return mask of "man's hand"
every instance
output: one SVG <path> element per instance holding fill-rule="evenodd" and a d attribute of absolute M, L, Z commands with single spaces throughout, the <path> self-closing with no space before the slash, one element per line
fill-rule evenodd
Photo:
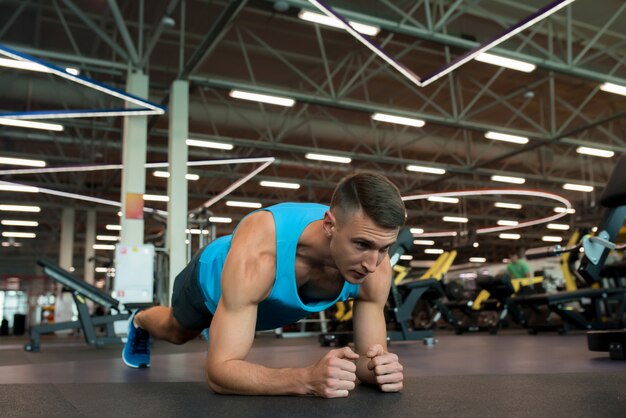
<path fill-rule="evenodd" d="M 356 373 L 356 366 L 354 361 L 360 357 L 348 347 L 343 347 L 345 348 L 332 350 L 313 366 L 310 369 L 309 382 L 310 390 L 313 395 L 328 398 L 347 397 L 350 390 L 355 389 Z"/>
<path fill-rule="evenodd" d="M 383 392 L 399 392 L 403 387 L 403 367 L 399 362 L 398 356 L 392 353 L 386 352 L 380 344 L 371 345 L 366 354 L 370 360 L 367 364 L 368 369 L 374 372 L 376 378 L 376 382 Z"/>

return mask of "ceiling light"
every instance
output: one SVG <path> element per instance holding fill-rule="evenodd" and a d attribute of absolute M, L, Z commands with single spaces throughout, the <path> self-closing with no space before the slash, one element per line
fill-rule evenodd
<path fill-rule="evenodd" d="M 521 238 L 521 235 L 519 234 L 507 233 L 501 233 L 500 235 L 499 233 L 499 238 L 504 239 L 517 240 Z"/>
<path fill-rule="evenodd" d="M 186 145 L 191 146 L 207 148 L 226 150 L 232 150 L 234 145 L 229 144 L 211 141 L 198 140 L 192 139 L 186 139 Z"/>
<path fill-rule="evenodd" d="M 259 102 L 289 107 L 291 107 L 295 104 L 295 100 L 288 98 L 259 94 L 237 90 L 231 90 L 229 94 L 230 97 L 240 99 Z"/>
<path fill-rule="evenodd" d="M 80 70 L 75 68 L 70 67 L 66 67 L 65 69 L 67 73 L 77 76 L 80 75 Z"/>
<path fill-rule="evenodd" d="M 16 242 L 13 240 L 9 241 L 3 241 L 1 244 L 2 247 L 21 247 L 22 245 L 22 243 L 18 242 Z"/>
<path fill-rule="evenodd" d="M 524 178 L 508 176 L 494 175 L 490 177 L 492 181 L 495 181 L 509 183 L 518 184 L 522 184 L 526 183 Z"/>
<path fill-rule="evenodd" d="M 121 225 L 115 225 L 109 224 L 105 226 L 106 230 L 115 231 L 121 231 L 122 228 Z"/>
<path fill-rule="evenodd" d="M 478 248 L 479 247 L 479 243 L 478 242 L 474 242 L 472 246 L 475 248 Z"/>
<path fill-rule="evenodd" d="M 160 195 L 144 194 L 143 196 L 143 200 L 148 201 L 168 202 L 169 201 L 169 197 L 168 196 Z"/>
<path fill-rule="evenodd" d="M 574 208 L 569 208 L 569 209 L 562 207 L 555 207 L 554 210 L 554 212 L 559 213 L 564 213 L 573 214 L 576 212 Z"/>
<path fill-rule="evenodd" d="M 153 174 L 156 177 L 164 178 L 168 178 L 170 177 L 170 173 L 165 171 L 154 171 Z M 186 174 L 185 177 L 188 180 L 195 181 L 199 179 L 199 175 L 195 174 Z"/>
<path fill-rule="evenodd" d="M 555 236 L 543 236 L 542 239 L 542 241 L 549 242 L 562 242 L 563 238 Z"/>
<path fill-rule="evenodd" d="M 413 256 L 411 255 L 401 255 L 400 258 L 402 260 L 412 260 L 413 258 Z"/>
<path fill-rule="evenodd" d="M 441 219 L 443 219 L 443 221 L 450 222 L 467 223 L 468 222 L 468 218 L 462 217 L 445 216 Z"/>
<path fill-rule="evenodd" d="M 304 10 L 301 10 L 297 16 L 302 20 L 315 23 L 342 29 L 344 28 L 343 23 L 339 20 L 325 15 Z M 348 21 L 350 25 L 359 33 L 370 36 L 376 36 L 380 32 L 380 28 L 375 26 L 360 23 L 352 21 Z"/>
<path fill-rule="evenodd" d="M 63 125 L 57 124 L 45 123 L 19 119 L 0 118 L 0 125 L 11 126 L 16 127 L 37 129 L 44 130 L 59 131 L 63 131 L 64 129 Z"/>
<path fill-rule="evenodd" d="M 119 241 L 120 237 L 118 236 L 101 235 L 97 235 L 96 238 L 96 240 L 103 241 Z"/>
<path fill-rule="evenodd" d="M 570 228 L 570 226 L 565 224 L 558 224 L 550 223 L 552 224 L 548 224 L 547 227 L 548 229 L 559 230 L 569 230 Z"/>
<path fill-rule="evenodd" d="M 486 262 L 486 258 L 482 257 L 470 257 L 469 260 L 470 262 L 477 263 L 482 263 Z"/>
<path fill-rule="evenodd" d="M 426 249 L 423 251 L 427 254 L 442 254 L 444 252 L 443 249 Z"/>
<path fill-rule="evenodd" d="M 207 235 L 209 234 L 209 230 L 205 229 L 201 230 L 202 229 L 186 229 L 186 233 L 188 234 L 197 235 Z"/>
<path fill-rule="evenodd" d="M 0 211 L 6 211 L 27 212 L 31 212 L 36 213 L 41 211 L 40 207 L 36 206 L 13 205 L 0 205 Z"/>
<path fill-rule="evenodd" d="M 7 226 L 19 226 L 36 227 L 40 224 L 39 223 L 35 221 L 31 221 L 11 220 L 2 220 L 1 222 L 0 220 L 0 224 Z"/>
<path fill-rule="evenodd" d="M 346 164 L 352 162 L 351 158 L 327 155 L 311 153 L 307 153 L 304 157 L 311 160 L 315 160 L 331 162 L 342 163 Z"/>
<path fill-rule="evenodd" d="M 0 66 L 4 67 L 30 71 L 34 71 L 46 73 L 52 73 L 48 67 L 38 64 L 34 62 L 3 58 L 0 58 Z M 64 69 L 68 73 L 74 75 L 78 75 L 81 73 L 77 68 L 68 67 Z"/>
<path fill-rule="evenodd" d="M 626 86 L 624 86 L 612 83 L 606 82 L 600 86 L 600 89 L 604 91 L 622 95 L 626 95 Z"/>
<path fill-rule="evenodd" d="M 485 137 L 489 139 L 520 144 L 525 144 L 529 141 L 527 137 L 512 135 L 490 131 L 485 133 Z"/>
<path fill-rule="evenodd" d="M 424 233 L 424 230 L 421 228 L 410 228 L 410 232 L 413 234 L 420 234 Z"/>
<path fill-rule="evenodd" d="M 446 170 L 444 169 L 414 165 L 407 165 L 406 168 L 409 171 L 425 173 L 441 175 L 446 173 Z"/>
<path fill-rule="evenodd" d="M 606 158 L 610 158 L 614 156 L 615 154 L 613 151 L 594 148 L 581 146 L 576 149 L 576 153 L 582 154 L 600 157 Z"/>
<path fill-rule="evenodd" d="M 397 116 L 388 114 L 380 113 L 374 113 L 371 117 L 372 119 L 377 121 L 397 124 L 421 128 L 425 125 L 425 121 L 418 119 Z"/>
<path fill-rule="evenodd" d="M 457 198 L 450 197 L 436 196 L 432 196 L 427 198 L 427 200 L 433 202 L 450 203 L 454 204 L 459 203 L 459 199 Z"/>
<path fill-rule="evenodd" d="M 504 220 L 498 220 L 497 223 L 497 225 L 506 226 L 516 226 L 520 223 L 518 221 Z"/>
<path fill-rule="evenodd" d="M 477 61 L 507 68 L 524 72 L 529 73 L 536 69 L 535 65 L 525 62 L 517 60 L 507 58 L 492 54 L 486 53 L 482 53 L 474 58 Z"/>
<path fill-rule="evenodd" d="M 0 164 L 15 165 L 21 166 L 38 167 L 45 167 L 47 162 L 40 160 L 36 160 L 16 158 L 0 157 Z"/>
<path fill-rule="evenodd" d="M 252 208 L 257 209 L 262 207 L 262 204 L 257 202 L 253 202 L 233 201 L 226 201 L 226 205 L 231 207 L 235 207 Z"/>
<path fill-rule="evenodd" d="M 261 181 L 260 184 L 261 186 L 268 187 L 284 188 L 291 189 L 299 189 L 300 185 L 296 183 L 279 182 L 271 181 Z"/>
<path fill-rule="evenodd" d="M 413 243 L 415 245 L 424 245 L 428 246 L 436 244 L 434 240 L 414 240 Z"/>
<path fill-rule="evenodd" d="M 211 216 L 213 217 L 209 217 L 209 222 L 216 223 L 230 223 L 232 222 L 232 218 L 227 217 L 223 217 Z"/>
<path fill-rule="evenodd" d="M 7 238 L 11 237 L 16 238 L 35 238 L 36 234 L 35 233 L 23 232 L 14 232 L 4 231 L 6 232 L 2 232 L 2 236 Z"/>
<path fill-rule="evenodd" d="M 91 247 L 95 250 L 115 250 L 115 245 L 107 244 L 95 244 Z"/>
<path fill-rule="evenodd" d="M 34 193 L 38 193 L 39 189 L 36 187 L 19 185 L 7 184 L 0 184 L 0 191 L 19 192 Z"/>
<path fill-rule="evenodd" d="M 577 191 L 586 192 L 590 192 L 594 190 L 593 186 L 577 184 L 567 183 L 562 186 L 565 190 Z"/>
<path fill-rule="evenodd" d="M 109 270 L 108 269 L 107 267 L 96 267 L 95 270 L 95 272 L 100 273 L 105 273 Z"/>
<path fill-rule="evenodd" d="M 523 205 L 519 204 L 510 203 L 500 202 L 496 202 L 494 205 L 494 206 L 499 208 L 516 209 L 521 209 Z"/>

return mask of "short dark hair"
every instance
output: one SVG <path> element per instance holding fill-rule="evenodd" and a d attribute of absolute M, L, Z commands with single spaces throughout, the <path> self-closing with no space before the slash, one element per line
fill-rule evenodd
<path fill-rule="evenodd" d="M 365 172 L 350 175 L 342 179 L 337 186 L 333 194 L 330 206 L 331 210 L 338 209 L 341 213 L 346 214 L 360 210 L 360 209 L 378 225 L 384 228 L 397 228 L 404 225 L 406 218 L 406 210 L 398 189 L 391 181 L 381 174 Z"/>

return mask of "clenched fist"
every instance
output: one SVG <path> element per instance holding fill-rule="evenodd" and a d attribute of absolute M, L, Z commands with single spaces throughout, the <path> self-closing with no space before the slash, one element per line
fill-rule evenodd
<path fill-rule="evenodd" d="M 366 356 L 370 359 L 366 367 L 375 374 L 376 382 L 383 392 L 397 392 L 403 389 L 403 367 L 399 362 L 398 356 L 396 354 L 385 352 L 381 345 L 376 344 L 369 347 Z"/>
<path fill-rule="evenodd" d="M 356 366 L 354 362 L 360 357 L 348 347 L 343 348 L 332 350 L 327 354 L 313 366 L 309 370 L 309 377 L 308 385 L 310 393 L 316 396 L 330 398 L 343 397 L 347 397 L 350 390 L 355 389 L 356 373 Z"/>

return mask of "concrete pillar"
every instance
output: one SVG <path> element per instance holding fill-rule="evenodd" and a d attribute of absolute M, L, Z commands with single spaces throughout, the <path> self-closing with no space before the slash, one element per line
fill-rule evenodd
<path fill-rule="evenodd" d="M 187 261 L 185 244 L 186 234 L 188 203 L 188 190 L 186 177 L 187 171 L 188 148 L 185 142 L 188 136 L 188 94 L 189 86 L 187 81 L 177 80 L 172 84 L 169 108 L 169 135 L 168 152 L 169 160 L 168 197 L 167 246 L 169 250 L 169 292 L 167 296 L 168 302 L 171 296 L 175 277 L 185 266 Z"/>
<path fill-rule="evenodd" d="M 121 227 L 121 243 L 128 245 L 142 245 L 144 241 L 143 196 L 145 192 L 145 170 L 147 143 L 147 116 L 128 116 L 124 118 L 123 135 L 123 146 L 122 193 L 121 198 L 122 208 Z M 148 77 L 141 72 L 129 72 L 127 80 L 126 92 L 144 98 L 148 98 Z M 135 105 L 129 103 L 126 107 L 134 107 Z"/>
<path fill-rule="evenodd" d="M 85 238 L 84 271 L 83 277 L 85 281 L 90 284 L 94 285 L 95 267 L 95 261 L 93 258 L 95 254 L 93 247 L 95 243 L 96 231 L 96 210 L 88 210 L 87 212 Z"/>
<path fill-rule="evenodd" d="M 70 271 L 71 267 L 73 267 L 73 255 L 74 235 L 75 213 L 75 209 L 71 208 L 64 208 L 62 212 L 60 246 L 60 251 L 59 264 L 61 268 Z"/>

